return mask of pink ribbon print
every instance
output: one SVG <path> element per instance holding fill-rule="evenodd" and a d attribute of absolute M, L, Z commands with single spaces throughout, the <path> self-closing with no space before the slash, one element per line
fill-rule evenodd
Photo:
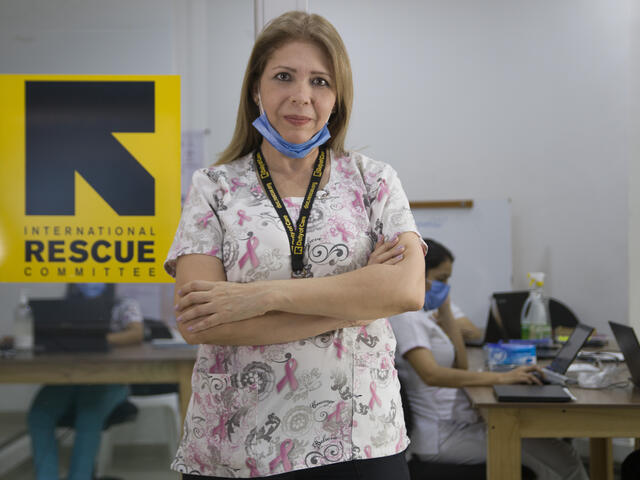
<path fill-rule="evenodd" d="M 366 339 L 368 338 L 368 334 L 366 328 L 367 327 L 363 325 L 362 327 L 361 325 L 359 332 L 365 340 Z"/>
<path fill-rule="evenodd" d="M 329 414 L 325 420 L 325 421 L 329 421 L 333 418 L 338 424 L 340 422 L 342 410 L 346 405 L 345 401 L 340 401 L 336 406 L 335 410 L 330 414 Z"/>
<path fill-rule="evenodd" d="M 276 385 L 278 394 L 284 387 L 288 382 L 292 391 L 297 390 L 298 386 L 298 382 L 294 374 L 297 367 L 297 361 L 293 358 L 289 358 L 285 364 L 285 374 L 281 380 Z"/>
<path fill-rule="evenodd" d="M 209 462 L 203 461 L 197 453 L 194 453 L 193 458 L 196 463 L 198 463 L 200 471 L 206 470 L 208 467 Z"/>
<path fill-rule="evenodd" d="M 376 389 L 376 384 L 373 380 L 370 384 L 371 400 L 370 398 L 369 407 L 371 409 L 373 409 L 374 405 L 374 403 L 381 407 L 382 405 L 381 401 L 377 394 Z"/>
<path fill-rule="evenodd" d="M 349 170 L 345 168 L 343 163 L 345 159 L 341 158 L 336 159 L 337 165 L 337 170 L 342 173 L 347 177 L 351 176 L 354 172 L 353 170 Z"/>
<path fill-rule="evenodd" d="M 224 368 L 224 362 L 225 358 L 224 353 L 220 352 L 215 355 L 216 363 L 210 367 L 209 372 L 210 373 L 214 374 L 218 374 L 225 373 Z"/>
<path fill-rule="evenodd" d="M 234 192 L 239 188 L 247 185 L 241 182 L 240 182 L 239 178 L 236 177 L 231 179 L 232 186 L 231 188 L 231 192 Z"/>
<path fill-rule="evenodd" d="M 256 460 L 254 458 L 248 457 L 245 462 L 246 466 L 250 469 L 250 478 L 261 477 L 260 473 L 257 468 Z"/>
<path fill-rule="evenodd" d="M 364 452 L 366 457 L 369 458 L 371 458 L 372 454 L 372 450 L 370 445 L 366 445 L 364 448 Z"/>
<path fill-rule="evenodd" d="M 239 216 L 238 224 L 242 226 L 245 220 L 246 221 L 251 221 L 251 217 L 248 216 L 244 210 L 238 210 L 237 212 L 238 218 Z"/>
<path fill-rule="evenodd" d="M 339 222 L 335 221 L 334 222 L 330 222 L 334 225 L 330 230 L 331 234 L 334 236 L 338 235 L 338 233 L 341 234 L 342 240 L 343 242 L 347 242 L 349 239 L 349 237 L 354 237 L 353 233 L 352 233 L 345 229 L 345 225 Z"/>
<path fill-rule="evenodd" d="M 259 244 L 258 238 L 252 235 L 247 241 L 247 250 L 245 254 L 239 261 L 239 267 L 243 268 L 248 259 L 250 260 L 253 268 L 259 267 L 259 261 L 256 254 L 255 250 Z"/>
<path fill-rule="evenodd" d="M 220 416 L 219 425 L 214 428 L 212 432 L 212 436 L 214 436 L 218 435 L 221 442 L 222 441 L 226 438 L 226 432 L 225 425 L 227 420 L 227 416 L 223 414 L 223 415 Z"/>
<path fill-rule="evenodd" d="M 340 338 L 335 338 L 332 344 L 336 347 L 337 351 L 337 357 L 340 358 L 342 357 L 342 352 L 346 353 L 347 351 L 346 347 L 343 345 Z"/>
<path fill-rule="evenodd" d="M 352 201 L 352 206 L 357 209 L 362 209 L 363 211 L 365 207 L 364 205 L 363 198 L 361 192 L 357 190 L 353 192 L 355 196 L 355 200 Z"/>
<path fill-rule="evenodd" d="M 287 208 L 296 208 L 296 204 L 292 202 L 292 201 L 285 197 L 283 200 L 286 205 Z"/>
<path fill-rule="evenodd" d="M 270 472 L 273 473 L 279 463 L 282 463 L 283 468 L 285 472 L 289 472 L 293 468 L 289 459 L 288 455 L 293 448 L 293 442 L 290 438 L 281 443 L 280 448 L 280 454 L 273 459 L 269 464 Z"/>
<path fill-rule="evenodd" d="M 383 196 L 386 194 L 386 195 L 390 195 L 390 192 L 385 180 L 383 179 L 382 178 L 378 192 L 377 199 L 379 201 L 381 201 Z"/>
<path fill-rule="evenodd" d="M 388 369 L 389 367 L 389 363 L 387 358 L 385 357 L 383 357 L 381 361 L 381 369 Z"/>
<path fill-rule="evenodd" d="M 209 219 L 211 219 L 214 215 L 214 213 L 212 212 L 208 212 L 207 214 L 200 218 L 197 222 L 197 223 L 201 223 L 203 228 L 207 227 Z"/>

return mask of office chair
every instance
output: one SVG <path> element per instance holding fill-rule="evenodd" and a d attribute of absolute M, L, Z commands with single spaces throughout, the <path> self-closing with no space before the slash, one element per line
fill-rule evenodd
<path fill-rule="evenodd" d="M 575 314 L 571 310 L 570 308 L 558 300 L 550 297 L 549 302 L 549 311 L 552 328 L 554 329 L 560 326 L 574 328 L 579 322 Z"/>

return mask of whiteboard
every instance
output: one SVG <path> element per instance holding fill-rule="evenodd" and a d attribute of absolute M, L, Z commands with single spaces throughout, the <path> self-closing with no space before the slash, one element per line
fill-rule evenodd
<path fill-rule="evenodd" d="M 485 329 L 490 303 L 490 297 L 493 292 L 512 290 L 511 219 L 511 205 L 509 199 L 481 199 L 475 200 L 472 208 L 416 208 L 412 210 L 419 230 L 423 237 L 433 239 L 445 245 L 453 254 L 455 258 L 452 276 L 450 280 L 452 301 L 462 309 L 476 326 Z"/>

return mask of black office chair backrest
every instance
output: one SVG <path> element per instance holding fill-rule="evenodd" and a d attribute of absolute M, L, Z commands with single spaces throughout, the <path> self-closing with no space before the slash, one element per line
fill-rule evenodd
<path fill-rule="evenodd" d="M 138 413 L 138 409 L 135 404 L 134 404 L 126 399 L 115 407 L 106 419 L 103 426 L 103 431 L 114 425 L 134 421 L 136 418 Z M 58 427 L 74 428 L 75 424 L 75 418 L 76 414 L 75 407 L 73 407 L 64 414 L 60 419 L 57 424 Z"/>
<path fill-rule="evenodd" d="M 143 322 L 144 330 L 144 341 L 150 341 L 153 339 L 169 339 L 173 337 L 169 328 L 164 321 L 150 318 L 144 318 Z"/>
<path fill-rule="evenodd" d="M 560 326 L 571 328 L 574 328 L 579 322 L 576 316 L 570 308 L 558 300 L 550 297 L 549 304 L 549 311 L 552 327 L 554 329 Z"/>
<path fill-rule="evenodd" d="M 413 419 L 412 414 L 410 408 L 405 386 L 404 386 L 402 381 L 400 381 L 400 392 L 405 425 L 408 434 L 410 437 L 413 426 Z"/>

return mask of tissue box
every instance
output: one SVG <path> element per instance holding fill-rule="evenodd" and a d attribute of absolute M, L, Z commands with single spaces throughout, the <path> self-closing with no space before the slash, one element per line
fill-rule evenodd
<path fill-rule="evenodd" d="M 536 346 L 523 344 L 495 343 L 488 343 L 483 347 L 485 354 L 486 363 L 490 371 L 497 371 L 508 370 L 518 366 L 529 365 L 536 365 Z"/>

